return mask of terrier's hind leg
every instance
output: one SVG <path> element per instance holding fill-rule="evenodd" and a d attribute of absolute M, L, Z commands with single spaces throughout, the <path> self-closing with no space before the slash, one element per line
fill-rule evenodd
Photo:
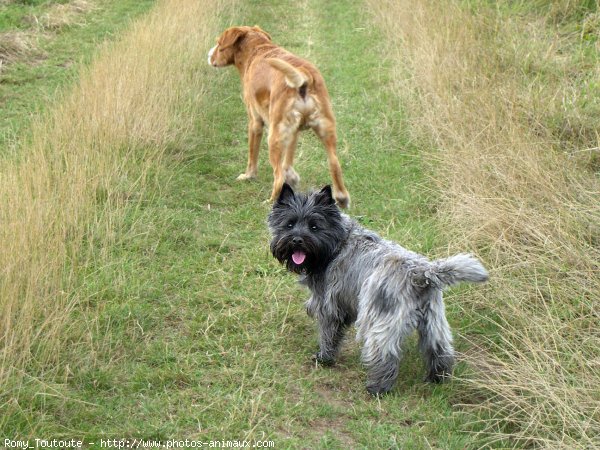
<path fill-rule="evenodd" d="M 398 376 L 399 365 L 402 357 L 402 346 L 404 339 L 414 331 L 416 322 L 406 307 L 407 301 L 398 293 L 402 291 L 402 286 L 387 283 L 388 277 L 382 276 L 382 273 L 376 272 L 367 281 L 364 285 L 359 298 L 359 311 L 357 323 L 357 340 L 363 341 L 362 359 L 368 370 L 367 389 L 372 395 L 383 394 L 391 390 Z"/>
<path fill-rule="evenodd" d="M 418 325 L 419 341 L 419 347 L 424 358 L 428 372 L 425 381 L 438 383 L 442 382 L 451 375 L 455 360 L 451 331 L 445 315 L 445 310 L 442 298 L 441 293 L 436 293 L 423 311 Z"/>
<path fill-rule="evenodd" d="M 372 395 L 377 395 L 384 394 L 390 391 L 394 385 L 398 376 L 399 366 L 401 358 L 401 353 L 398 348 L 396 351 L 390 351 L 372 344 L 375 342 L 364 345 L 362 352 L 362 357 L 363 363 L 368 367 L 368 373 L 366 389 Z"/>

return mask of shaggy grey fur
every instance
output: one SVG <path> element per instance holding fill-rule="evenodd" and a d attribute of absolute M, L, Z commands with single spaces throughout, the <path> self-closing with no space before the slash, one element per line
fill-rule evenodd
<path fill-rule="evenodd" d="M 345 332 L 353 322 L 357 328 L 357 340 L 363 343 L 362 360 L 368 369 L 367 390 L 373 395 L 387 393 L 395 384 L 402 355 L 402 344 L 405 338 L 417 329 L 419 336 L 419 347 L 427 365 L 427 381 L 440 382 L 451 374 L 454 363 L 452 336 L 445 314 L 442 292 L 446 287 L 462 282 L 485 282 L 489 276 L 481 263 L 470 255 L 461 254 L 445 259 L 433 261 L 382 238 L 339 211 L 332 198 L 329 186 L 313 194 L 296 194 L 286 184 L 267 221 L 273 237 L 271 248 L 274 256 L 291 270 L 301 275 L 300 282 L 309 288 L 311 295 L 306 304 L 308 314 L 318 321 L 320 350 L 315 356 L 319 362 L 329 365 L 334 363 Z"/>

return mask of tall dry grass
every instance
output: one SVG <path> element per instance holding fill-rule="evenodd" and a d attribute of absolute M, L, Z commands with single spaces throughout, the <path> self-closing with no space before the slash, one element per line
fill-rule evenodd
<path fill-rule="evenodd" d="M 36 26 L 41 32 L 48 31 L 58 32 L 66 27 L 76 25 L 83 25 L 85 14 L 97 8 L 95 4 L 87 0 L 72 0 L 66 3 L 58 3 L 49 5 L 45 12 L 39 16 L 33 15 L 28 16 L 24 20 Z"/>
<path fill-rule="evenodd" d="M 33 36 L 25 32 L 19 31 L 7 31 L 0 33 L 0 70 L 6 64 L 12 63 L 16 61 L 23 60 L 38 52 L 34 42 Z"/>
<path fill-rule="evenodd" d="M 77 290 L 79 270 L 93 254 L 92 249 L 108 246 L 125 204 L 138 201 L 144 189 L 148 169 L 159 164 L 161 152 L 186 134 L 195 121 L 202 120 L 201 108 L 204 91 L 205 54 L 218 32 L 218 17 L 234 2 L 226 0 L 199 2 L 192 0 L 160 1 L 150 14 L 132 25 L 120 41 L 104 47 L 90 67 L 83 70 L 79 81 L 50 108 L 48 113 L 34 120 L 30 138 L 21 145 L 17 154 L 4 158 L 0 163 L 0 382 L 4 388 L 0 409 L 18 404 L 18 390 L 23 377 L 50 370 L 54 367 L 74 363 L 59 360 L 67 339 L 65 328 L 73 325 L 70 313 L 80 300 Z"/>
<path fill-rule="evenodd" d="M 591 25 L 598 12 L 586 1 L 542 2 L 517 15 L 509 13 L 510 2 L 500 2 L 494 10 L 479 2 L 445 1 L 443 7 L 434 0 L 367 1 L 387 39 L 389 56 L 395 68 L 395 87 L 409 118 L 409 127 L 415 138 L 431 148 L 423 159 L 430 162 L 439 202 L 439 217 L 452 251 L 470 248 L 480 254 L 491 271 L 491 283 L 460 298 L 466 313 L 476 322 L 488 323 L 483 337 L 464 336 L 471 341 L 471 351 L 465 356 L 475 373 L 462 381 L 470 394 L 459 400 L 483 419 L 476 427 L 482 444 L 499 441 L 506 445 L 528 445 L 552 448 L 600 447 L 600 310 L 600 196 L 598 127 L 600 63 L 588 54 L 595 49 L 583 31 L 598 33 Z M 558 27 L 574 17 L 582 23 L 571 31 Z"/>

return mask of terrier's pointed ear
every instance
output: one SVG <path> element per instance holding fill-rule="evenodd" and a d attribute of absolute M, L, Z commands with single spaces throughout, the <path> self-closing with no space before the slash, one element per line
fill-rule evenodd
<path fill-rule="evenodd" d="M 326 185 L 325 187 L 320 190 L 316 195 L 315 193 L 315 202 L 316 204 L 327 205 L 331 205 L 335 204 L 335 200 L 333 198 L 332 193 L 332 189 L 330 185 Z"/>
<path fill-rule="evenodd" d="M 295 194 L 292 188 L 289 184 L 285 183 L 284 183 L 276 203 L 279 204 L 285 203 L 290 199 L 294 198 Z"/>

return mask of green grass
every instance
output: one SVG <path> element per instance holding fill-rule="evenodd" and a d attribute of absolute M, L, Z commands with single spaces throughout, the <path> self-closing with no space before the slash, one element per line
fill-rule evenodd
<path fill-rule="evenodd" d="M 424 372 L 414 341 L 409 344 L 395 391 L 381 400 L 371 399 L 364 390 L 365 372 L 359 361 L 359 347 L 349 338 L 335 368 L 315 367 L 310 358 L 317 346 L 315 326 L 302 307 L 307 294 L 269 254 L 265 204 L 272 182 L 264 141 L 258 182 L 242 183 L 234 181 L 246 163 L 246 119 L 237 72 L 231 68 L 209 73 L 211 90 L 201 99 L 202 119 L 192 134 L 172 144 L 151 176 L 151 184 L 114 227 L 111 247 L 90 246 L 95 256 L 82 270 L 78 295 L 82 299 L 67 331 L 71 343 L 59 360 L 69 363 L 50 378 L 38 369 L 21 388 L 21 403 L 4 422 L 0 434 L 12 437 L 103 438 L 186 439 L 272 439 L 278 448 L 426 448 L 467 448 L 470 436 L 464 433 L 467 417 L 455 415 L 458 384 L 435 386 L 422 383 Z M 353 204 L 350 214 L 381 234 L 419 252 L 431 253 L 438 243 L 432 215 L 434 202 L 417 151 L 404 134 L 401 107 L 390 90 L 387 67 L 376 44 L 380 37 L 370 24 L 361 5 L 351 2 L 287 1 L 246 2 L 238 8 L 236 18 L 223 17 L 223 24 L 258 24 L 271 33 L 275 42 L 316 63 L 327 81 L 338 123 L 339 153 Z M 299 144 L 296 168 L 306 189 L 329 183 L 325 153 L 316 138 L 305 132 Z M 448 304 L 450 323 L 460 326 L 459 310 Z M 102 32 L 89 30 L 91 42 Z M 92 55 L 92 45 L 77 52 Z M 126 190 L 124 197 L 135 197 L 138 193 Z M 51 91 L 53 81 L 40 88 Z M 105 13 L 118 9 L 113 3 Z"/>
<path fill-rule="evenodd" d="M 474 248 L 491 272 L 490 282 L 466 295 L 445 297 L 448 305 L 459 301 L 464 309 L 465 330 L 474 344 L 465 358 L 473 369 L 464 379 L 465 389 L 457 392 L 465 409 L 476 415 L 482 428 L 473 442 L 479 446 L 565 448 L 597 448 L 599 433 L 597 384 L 599 371 L 583 368 L 597 359 L 599 345 L 593 324 L 599 290 L 597 228 L 588 224 L 598 222 L 598 160 L 597 106 L 593 86 L 598 85 L 597 14 L 587 1 L 525 2 L 453 1 L 442 14 L 435 1 L 369 1 L 386 33 L 387 48 L 396 65 L 397 91 L 410 106 L 408 122 L 414 137 L 433 144 L 422 148 L 433 162 L 434 182 L 441 198 L 437 217 L 445 226 L 439 228 L 452 249 Z"/>
<path fill-rule="evenodd" d="M 52 31 L 41 30 L 29 17 L 41 17 L 52 5 L 67 3 L 63 1 L 43 1 L 33 0 L 12 3 L 2 6 L 0 13 L 0 32 L 16 31 L 26 33 L 33 48 L 26 56 L 13 63 L 4 65 L 0 71 L 0 156 L 9 148 L 14 149 L 27 132 L 31 114 L 43 111 L 56 95 L 57 91 L 77 78 L 81 66 L 91 61 L 98 47 L 103 41 L 112 39 L 119 30 L 127 26 L 133 19 L 149 9 L 154 2 L 153 0 L 88 0 L 92 8 L 71 25 Z"/>

